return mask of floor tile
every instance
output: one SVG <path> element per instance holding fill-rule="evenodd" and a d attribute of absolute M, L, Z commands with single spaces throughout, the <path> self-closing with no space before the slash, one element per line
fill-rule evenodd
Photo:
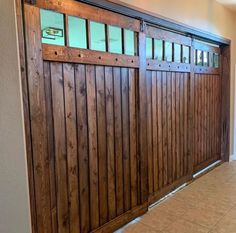
<path fill-rule="evenodd" d="M 209 229 L 205 227 L 195 224 L 191 222 L 186 221 L 182 219 L 179 220 L 172 224 L 164 230 L 163 229 L 163 233 L 208 233 L 209 231 Z"/>

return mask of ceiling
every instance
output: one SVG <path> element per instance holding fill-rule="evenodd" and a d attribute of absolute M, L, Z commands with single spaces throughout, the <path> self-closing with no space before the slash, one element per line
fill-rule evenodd
<path fill-rule="evenodd" d="M 215 0 L 218 2 L 224 5 L 228 8 L 236 12 L 236 0 Z"/>

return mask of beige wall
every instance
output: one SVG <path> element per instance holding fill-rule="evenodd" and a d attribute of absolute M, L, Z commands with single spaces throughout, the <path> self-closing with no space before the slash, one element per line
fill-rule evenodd
<path fill-rule="evenodd" d="M 236 52 L 236 12 L 233 12 L 223 6 L 214 0 L 145 0 L 122 0 L 121 2 L 149 11 L 182 23 L 218 35 L 222 36 L 226 38 L 231 39 L 232 44 L 231 49 L 231 113 L 230 132 L 231 140 L 230 138 L 231 146 L 231 154 L 233 154 L 233 150 L 234 120 L 234 109 L 235 87 L 234 77 L 235 77 Z"/>
<path fill-rule="evenodd" d="M 19 70 L 19 63 L 18 56 L 16 27 L 14 7 L 14 0 L 0 0 L 0 27 L 1 31 L 0 40 L 0 233 L 31 233 L 30 226 L 29 201 L 26 166 L 26 158 L 24 138 L 23 123 L 21 90 Z"/>

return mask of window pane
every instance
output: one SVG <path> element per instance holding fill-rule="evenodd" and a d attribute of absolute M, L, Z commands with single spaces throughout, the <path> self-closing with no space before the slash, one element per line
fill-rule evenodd
<path fill-rule="evenodd" d="M 58 45 L 62 45 L 63 46 L 65 45 L 64 28 L 64 18 L 63 14 L 57 13 L 52 11 L 41 9 L 40 8 L 41 22 L 41 27 L 42 39 L 42 43 Z"/>
<path fill-rule="evenodd" d="M 212 67 L 213 67 L 213 53 L 211 52 L 209 52 L 209 66 Z"/>
<path fill-rule="evenodd" d="M 204 51 L 203 54 L 203 65 L 205 66 L 209 66 L 209 63 L 208 52 Z"/>
<path fill-rule="evenodd" d="M 126 29 L 124 30 L 125 50 L 125 54 L 128 55 L 135 55 L 136 50 L 135 47 L 135 36 L 134 32 Z"/>
<path fill-rule="evenodd" d="M 153 53 L 153 49 L 152 38 L 146 38 L 146 58 L 148 59 L 152 59 L 153 58 L 152 53 Z"/>
<path fill-rule="evenodd" d="M 165 40 L 165 51 L 164 60 L 168 62 L 172 62 L 172 43 L 170 42 L 166 42 Z"/>
<path fill-rule="evenodd" d="M 196 54 L 197 52 L 196 57 L 196 65 L 202 66 L 203 64 L 203 56 L 202 58 L 203 54 L 202 51 L 198 50 L 195 51 L 197 51 Z"/>
<path fill-rule="evenodd" d="M 114 53 L 122 54 L 122 35 L 121 28 L 112 26 L 108 26 L 109 34 L 109 52 Z"/>
<path fill-rule="evenodd" d="M 86 49 L 87 47 L 87 37 L 86 24 L 86 20 L 84 19 L 79 18 L 70 16 L 68 16 L 68 24 L 69 42 L 69 46 L 78 48 L 82 48 Z"/>
<path fill-rule="evenodd" d="M 174 44 L 174 62 L 180 63 L 181 61 L 181 45 L 177 44 Z"/>
<path fill-rule="evenodd" d="M 183 52 L 182 50 L 183 55 L 182 62 L 185 63 L 190 63 L 190 48 L 187 46 L 182 45 L 184 46 L 182 46 Z"/>
<path fill-rule="evenodd" d="M 90 41 L 91 39 L 90 44 L 91 48 L 89 49 L 100 51 L 106 51 L 106 41 L 105 30 L 105 26 L 104 24 L 91 21 L 90 22 Z"/>
<path fill-rule="evenodd" d="M 214 66 L 213 64 L 214 68 L 219 68 L 219 54 L 215 54 L 214 52 L 213 58 L 213 62 Z"/>
<path fill-rule="evenodd" d="M 154 59 L 156 59 L 160 61 L 164 60 L 163 59 L 163 42 L 164 41 L 155 39 L 154 42 Z"/>

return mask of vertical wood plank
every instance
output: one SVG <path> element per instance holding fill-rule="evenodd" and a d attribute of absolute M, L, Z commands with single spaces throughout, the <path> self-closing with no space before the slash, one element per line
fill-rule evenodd
<path fill-rule="evenodd" d="M 173 181 L 177 180 L 176 179 L 176 160 L 177 156 L 176 145 L 176 73 L 172 72 L 172 90 L 171 95 L 172 107 L 171 105 L 172 111 L 171 117 L 172 127 L 172 136 L 171 134 L 172 140 L 172 169 Z"/>
<path fill-rule="evenodd" d="M 157 81 L 156 72 L 154 71 L 152 71 L 152 92 L 151 90 L 152 96 L 152 124 L 152 139 L 153 157 L 153 185 L 154 191 L 155 193 L 158 189 L 158 182 L 159 184 L 158 175 L 158 156 L 157 137 L 157 131 L 158 127 L 157 116 Z"/>
<path fill-rule="evenodd" d="M 220 69 L 221 67 L 221 88 L 220 92 L 221 106 L 221 134 L 220 132 L 221 138 L 221 156 L 219 157 L 225 161 L 229 161 L 230 151 L 230 79 L 231 67 L 230 63 L 231 51 L 231 46 L 229 45 L 227 46 L 223 46 L 221 49 L 221 57 L 220 55 L 221 64 Z"/>
<path fill-rule="evenodd" d="M 90 228 L 90 215 L 89 200 L 90 196 L 89 185 L 89 164 L 88 141 L 88 132 L 87 109 L 87 103 L 86 80 L 86 76 L 85 65 L 75 65 L 75 82 L 76 92 L 77 114 L 77 124 L 78 146 L 78 152 L 79 174 L 79 185 L 80 207 L 80 218 L 81 232 L 85 232 L 85 233 L 89 232 Z"/>
<path fill-rule="evenodd" d="M 163 165 L 163 142 L 162 131 L 163 133 L 162 124 L 162 86 L 162 74 L 159 70 L 157 73 L 157 102 L 158 110 L 157 108 L 158 120 L 158 142 L 157 140 L 158 146 L 158 158 L 159 164 L 158 168 L 159 174 L 158 173 L 159 181 L 158 183 L 159 189 L 162 188 L 163 184 L 163 170 L 164 172 Z"/>
<path fill-rule="evenodd" d="M 146 78 L 146 37 L 145 33 L 141 32 L 139 32 L 139 39 L 138 37 L 139 45 L 139 49 L 138 47 L 139 55 L 139 86 L 138 90 L 139 106 L 139 142 L 138 140 L 139 147 L 139 151 L 140 171 L 140 175 L 141 199 L 141 203 L 145 203 L 148 199 L 148 169 L 147 148 L 147 121 L 146 123 L 147 115 L 147 99 Z"/>
<path fill-rule="evenodd" d="M 115 135 L 115 145 L 116 171 L 116 198 L 117 214 L 118 216 L 122 214 L 124 210 L 123 191 L 123 165 L 122 152 L 123 154 L 122 145 L 122 107 L 121 102 L 122 104 L 121 95 L 121 69 L 117 67 L 115 67 L 114 69 L 113 67 L 114 83 L 114 115 Z"/>
<path fill-rule="evenodd" d="M 168 73 L 164 72 L 162 74 L 162 113 L 162 125 L 163 133 L 162 131 L 163 141 L 163 182 L 164 186 L 166 186 L 168 182 L 168 173 L 167 169 L 168 163 L 168 136 L 167 129 L 168 131 L 167 118 L 167 74 Z"/>
<path fill-rule="evenodd" d="M 122 82 L 122 129 L 123 149 L 123 162 L 124 182 L 124 209 L 125 211 L 129 210 L 131 206 L 130 199 L 130 193 L 131 195 L 130 188 L 130 158 L 129 147 L 130 143 L 129 132 L 129 104 L 128 106 L 129 100 L 129 94 L 128 90 L 129 86 L 128 73 L 128 69 L 126 68 L 121 68 Z"/>
<path fill-rule="evenodd" d="M 184 174 L 184 77 L 182 73 L 180 75 L 180 115 L 179 119 L 180 119 L 179 123 L 180 135 L 180 176 L 182 177 Z"/>
<path fill-rule="evenodd" d="M 64 93 L 64 86 L 63 69 L 61 63 L 52 63 L 51 66 L 52 97 L 53 108 L 54 130 L 55 149 L 56 167 L 57 189 L 57 196 L 58 218 L 58 233 L 69 233 L 69 212 L 68 201 L 69 201 L 67 192 L 68 188 L 68 182 L 67 159 L 66 135 L 65 120 L 65 116 Z"/>
<path fill-rule="evenodd" d="M 129 69 L 129 111 L 130 117 L 129 115 L 130 127 L 130 160 L 131 180 L 131 206 L 132 208 L 138 205 L 137 194 L 138 190 L 137 189 L 137 174 L 138 170 L 137 165 L 137 123 L 137 112 L 136 107 L 137 109 L 136 102 L 136 71 L 133 69 Z"/>
<path fill-rule="evenodd" d="M 113 103 L 114 99 L 113 82 L 113 72 L 112 67 L 105 67 L 105 79 L 106 101 L 106 112 L 107 134 L 107 154 L 108 182 L 108 200 L 109 220 L 110 220 L 116 217 L 116 209 L 115 188 L 115 167 L 114 146 L 114 118 Z"/>
<path fill-rule="evenodd" d="M 152 80 L 151 71 L 147 71 L 146 75 L 147 81 L 147 122 L 147 135 L 148 145 L 147 149 L 148 155 L 148 171 L 149 189 L 149 194 L 151 194 L 154 192 L 153 177 L 153 150 L 152 131 L 153 130 L 152 123 Z"/>
<path fill-rule="evenodd" d="M 55 163 L 54 139 L 54 133 L 53 135 L 54 130 L 53 127 L 54 123 L 53 122 L 52 101 L 51 77 L 50 63 L 48 62 L 44 62 L 44 69 L 45 89 L 46 106 L 47 124 L 47 131 L 48 151 L 50 167 L 49 173 L 50 171 L 50 200 L 51 208 L 52 228 L 52 232 L 58 232 L 57 212 L 56 185 Z"/>
<path fill-rule="evenodd" d="M 178 180 L 181 176 L 181 171 L 180 166 L 181 168 L 180 150 L 180 116 L 180 73 L 177 73 L 176 76 L 176 153 L 176 165 L 177 163 L 176 168 L 177 178 Z"/>
<path fill-rule="evenodd" d="M 19 46 L 19 54 L 20 62 L 21 70 L 20 68 L 21 74 L 22 96 L 24 116 L 24 127 L 25 133 L 26 151 L 27 157 L 28 179 L 29 184 L 30 206 L 31 222 L 32 228 L 32 233 L 38 233 L 37 226 L 37 219 L 35 193 L 34 174 L 33 153 L 31 135 L 30 115 L 29 102 L 29 95 L 28 82 L 27 71 L 26 52 L 26 48 L 24 30 L 23 11 L 24 13 L 23 6 L 23 2 L 20 0 L 15 0 L 16 17 L 17 17 L 16 23 L 17 23 L 18 40 Z M 51 181 L 50 184 L 51 186 Z"/>
<path fill-rule="evenodd" d="M 24 4 L 25 27 L 26 29 L 25 36 L 27 47 L 27 59 L 28 63 L 27 67 L 28 75 L 29 103 L 31 123 L 32 146 L 33 158 L 35 190 L 36 213 L 37 219 L 37 227 L 46 233 L 52 232 L 50 206 L 50 185 L 48 177 L 49 177 L 49 168 L 47 148 L 47 140 L 46 117 L 45 95 L 44 90 L 43 67 L 40 29 L 38 26 L 40 22 L 40 18 L 39 9 L 33 6 L 28 5 Z"/>
<path fill-rule="evenodd" d="M 66 133 L 67 139 L 66 137 L 67 149 L 67 163 L 68 175 L 69 209 L 70 233 L 79 233 L 80 229 L 79 202 L 79 193 L 78 180 L 77 145 L 77 134 L 76 127 L 77 129 L 76 114 L 76 105 L 75 90 L 74 71 L 74 67 L 72 64 L 68 64 L 64 63 L 63 66 L 64 84 L 65 106 L 66 128 Z"/>
<path fill-rule="evenodd" d="M 97 118 L 98 126 L 97 124 L 98 136 L 98 152 L 99 180 L 99 200 L 100 220 L 100 224 L 103 224 L 107 222 L 108 218 L 108 194 L 107 161 L 107 152 L 106 148 L 107 148 L 106 125 L 106 116 L 105 85 L 105 74 L 104 67 L 102 66 L 97 66 L 96 69 L 96 84 L 97 106 Z"/>
<path fill-rule="evenodd" d="M 184 175 L 187 175 L 188 171 L 188 143 L 190 142 L 188 136 L 189 124 L 188 125 L 189 117 L 188 112 L 189 102 L 189 98 L 188 94 L 189 90 L 189 74 L 185 73 L 184 74 Z"/>
<path fill-rule="evenodd" d="M 87 100 L 88 122 L 88 127 L 89 149 L 89 166 L 90 188 L 90 213 L 91 225 L 91 229 L 96 229 L 99 225 L 99 207 L 98 176 L 99 176 L 98 171 L 98 159 L 97 154 L 98 150 L 97 139 L 97 118 L 96 113 L 97 115 L 96 100 L 96 96 L 95 73 L 95 67 L 92 65 L 87 65 L 86 68 Z"/>
<path fill-rule="evenodd" d="M 172 155 L 172 77 L 171 72 L 168 72 L 167 75 L 167 141 L 168 139 L 167 144 L 168 144 L 167 149 L 167 168 L 168 180 L 168 184 L 172 184 L 173 179 L 172 176 L 172 162 L 173 164 Z"/>

